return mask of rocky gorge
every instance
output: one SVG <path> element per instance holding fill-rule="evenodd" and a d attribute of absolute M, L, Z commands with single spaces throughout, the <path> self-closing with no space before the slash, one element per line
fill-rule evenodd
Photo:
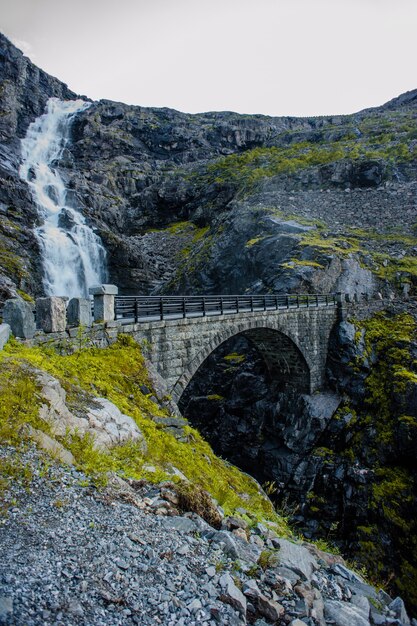
<path fill-rule="evenodd" d="M 79 211 L 104 244 L 109 280 L 127 294 L 310 293 L 344 292 L 348 300 L 344 317 L 334 330 L 328 350 L 327 388 L 314 395 L 304 395 L 272 378 L 255 348 L 239 334 L 208 357 L 168 419 L 166 399 L 132 369 L 121 374 L 126 358 L 113 363 L 115 377 L 102 382 L 86 374 L 99 353 L 59 356 L 10 344 L 3 356 L 2 415 L 5 424 L 17 406 L 20 440 L 2 426 L 2 467 L 7 511 L 1 541 L 9 562 L 21 562 L 29 573 L 28 583 L 20 581 L 18 569 L 3 570 L 0 616 L 6 623 L 221 623 L 365 624 L 409 624 L 405 606 L 392 595 L 401 594 L 411 614 L 417 610 L 416 448 L 417 440 L 416 295 L 417 271 L 417 94 L 414 90 L 376 109 L 351 115 L 316 118 L 276 118 L 220 113 L 190 115 L 167 109 L 149 109 L 107 101 L 93 102 L 72 119 L 70 139 L 54 166 L 64 181 L 70 206 Z M 42 257 L 34 230 L 42 221 L 30 190 L 19 174 L 22 140 L 30 123 L 42 114 L 50 97 L 73 101 L 78 96 L 36 67 L 2 35 L 0 39 L 0 300 L 44 296 Z M 51 428 L 51 414 L 32 415 L 25 403 L 30 390 L 39 396 L 39 370 L 54 376 L 69 395 L 70 428 L 81 429 L 81 439 Z M 96 402 L 113 401 L 121 415 L 133 416 L 140 430 L 133 453 L 121 439 L 111 441 L 111 462 L 93 454 L 90 442 L 103 432 Z M 252 487 L 239 483 L 200 444 L 179 412 L 205 437 L 216 453 L 262 482 L 276 508 L 290 519 L 293 530 L 284 529 L 260 490 L 255 503 L 244 497 L 231 505 L 226 489 L 245 495 Z M 176 485 L 180 474 L 208 491 L 220 507 L 211 519 L 206 505 L 191 517 L 182 516 L 195 501 L 181 507 Z M 288 541 L 290 531 L 310 541 L 325 539 L 387 590 L 379 593 L 337 558 L 304 543 Z M 100 584 L 78 556 L 70 557 L 87 521 L 93 524 L 85 550 L 99 543 Z M 45 435 L 52 439 L 53 453 L 75 469 L 38 469 L 45 463 L 27 441 L 47 445 Z M 27 541 L 42 545 L 34 525 L 41 523 L 48 529 L 43 564 L 38 568 L 35 547 L 27 564 L 21 552 Z M 43 574 L 58 601 L 33 605 L 29 597 L 39 597 Z M 77 501 L 84 511 L 65 545 L 63 520 L 72 518 Z M 165 589 L 172 561 L 179 564 L 180 589 Z M 106 472 L 120 479 L 117 496 L 98 479 Z M 29 483 L 28 473 L 42 496 L 38 503 L 19 486 Z M 24 443 L 22 462 L 10 470 L 9 456 Z M 9 402 L 9 386 L 15 377 L 26 383 Z M 22 590 L 22 600 L 9 604 L 13 586 Z M 195 446 L 199 470 L 183 448 Z M 144 543 L 129 537 L 140 527 Z M 224 482 L 213 485 L 213 466 Z M 179 534 L 169 538 L 170 518 Z M 167 437 L 162 450 L 157 452 L 159 437 Z M 17 548 L 7 537 L 22 536 Z M 49 485 L 52 471 L 60 487 Z M 73 570 L 65 585 L 62 571 Z"/>

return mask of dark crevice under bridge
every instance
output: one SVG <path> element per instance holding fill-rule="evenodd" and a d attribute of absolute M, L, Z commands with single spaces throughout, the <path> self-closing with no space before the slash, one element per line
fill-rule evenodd
<path fill-rule="evenodd" d="M 166 381 L 168 389 L 174 400 L 178 401 L 187 385 L 205 359 L 225 341 L 236 335 L 243 335 L 255 346 L 265 361 L 271 376 L 284 386 L 292 386 L 301 393 L 313 393 L 324 385 L 328 346 L 331 330 L 341 314 L 342 294 L 277 295 L 147 296 L 115 296 L 114 301 L 115 320 L 120 327 L 120 331 L 131 335 L 143 346 L 147 357 Z"/>

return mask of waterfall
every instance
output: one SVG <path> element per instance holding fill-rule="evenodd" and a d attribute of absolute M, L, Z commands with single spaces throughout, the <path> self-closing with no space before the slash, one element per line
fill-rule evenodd
<path fill-rule="evenodd" d="M 23 161 L 20 170 L 20 177 L 28 183 L 43 224 L 34 230 L 41 249 L 44 272 L 44 290 L 46 294 L 73 297 L 87 297 L 88 287 L 106 281 L 106 254 L 100 239 L 86 223 L 85 218 L 67 203 L 67 191 L 61 177 L 56 169 L 56 162 L 61 156 L 68 139 L 71 122 L 75 114 L 87 108 L 90 104 L 81 100 L 67 101 L 52 98 L 48 100 L 46 112 L 29 125 L 26 136 L 21 142 L 22 157 Z"/>

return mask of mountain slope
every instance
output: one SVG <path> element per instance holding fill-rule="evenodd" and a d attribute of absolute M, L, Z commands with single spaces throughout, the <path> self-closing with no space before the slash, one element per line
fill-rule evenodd
<path fill-rule="evenodd" d="M 416 275 L 417 111 L 415 92 L 409 92 L 378 108 L 351 115 L 316 118 L 276 118 L 225 113 L 186 114 L 167 109 L 149 109 L 105 101 L 95 103 L 75 119 L 71 141 L 58 167 L 69 188 L 71 201 L 100 232 L 108 252 L 110 276 L 125 292 L 180 292 L 323 290 L 346 289 L 352 293 L 401 292 L 404 284 L 414 284 Z M 2 173 L 2 211 L 10 228 L 3 229 L 3 246 L 11 251 L 13 258 L 3 257 L 2 272 L 24 290 L 39 293 L 39 261 L 32 228 L 37 219 L 31 198 L 18 178 L 19 140 L 34 117 L 40 114 L 48 97 L 74 98 L 66 86 L 37 69 L 3 37 L 1 41 L 4 61 L 1 70 L 2 141 L 0 149 Z M 297 226 L 288 219 L 310 221 Z M 380 242 L 389 233 L 389 248 Z M 225 282 L 225 276 L 237 277 Z"/>

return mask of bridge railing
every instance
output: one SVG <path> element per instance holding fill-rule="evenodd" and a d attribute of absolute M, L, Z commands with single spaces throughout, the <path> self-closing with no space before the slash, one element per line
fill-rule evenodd
<path fill-rule="evenodd" d="M 230 314 L 300 308 L 337 306 L 338 299 L 336 294 L 290 294 L 286 295 L 274 294 L 266 295 L 221 295 L 199 296 L 115 296 L 115 318 L 125 323 L 147 321 L 216 315 Z"/>

